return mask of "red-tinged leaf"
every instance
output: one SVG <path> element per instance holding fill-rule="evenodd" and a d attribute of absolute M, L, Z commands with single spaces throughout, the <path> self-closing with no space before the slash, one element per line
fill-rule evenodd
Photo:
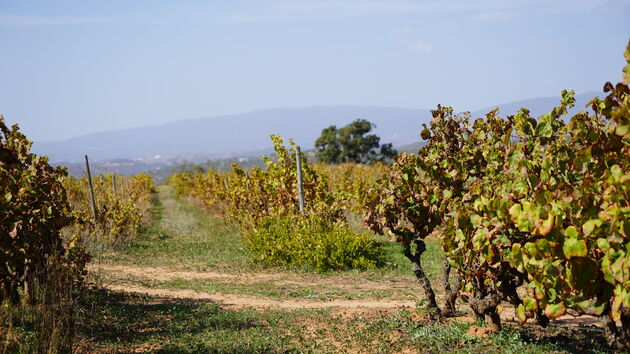
<path fill-rule="evenodd" d="M 547 304 L 544 311 L 546 316 L 550 318 L 551 319 L 556 319 L 562 316 L 566 313 L 566 308 L 564 304 L 565 303 L 559 302 L 561 303 L 551 304 Z"/>

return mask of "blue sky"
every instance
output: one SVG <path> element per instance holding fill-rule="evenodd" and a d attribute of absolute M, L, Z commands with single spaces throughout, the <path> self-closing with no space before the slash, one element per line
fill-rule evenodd
<path fill-rule="evenodd" d="M 403 0 L 343 1 L 339 0 L 245 1 L 20 1 L 0 0 L 0 111 L 10 123 L 18 122 L 29 138 L 48 142 L 91 132 L 158 124 L 180 119 L 195 118 L 275 107 L 325 105 L 373 105 L 431 109 L 439 103 L 460 110 L 475 110 L 496 104 L 534 97 L 558 95 L 565 88 L 581 92 L 600 90 L 605 81 L 618 81 L 624 63 L 622 52 L 630 36 L 630 0 L 407 1 Z"/>

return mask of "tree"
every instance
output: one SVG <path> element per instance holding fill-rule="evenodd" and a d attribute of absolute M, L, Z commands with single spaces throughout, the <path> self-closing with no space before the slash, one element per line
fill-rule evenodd
<path fill-rule="evenodd" d="M 338 128 L 334 125 L 328 127 L 322 130 L 320 137 L 316 140 L 315 144 L 318 154 L 318 160 L 324 163 L 335 164 L 347 162 L 366 163 L 391 160 L 398 152 L 389 144 L 379 145 L 380 138 L 374 134 L 367 135 L 376 125 L 364 119 L 358 119 L 344 127 Z"/>

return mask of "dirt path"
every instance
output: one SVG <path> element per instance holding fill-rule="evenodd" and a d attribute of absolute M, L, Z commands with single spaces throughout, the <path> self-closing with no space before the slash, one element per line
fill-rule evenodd
<path fill-rule="evenodd" d="M 317 295 L 312 299 L 301 298 L 275 299 L 263 296 L 251 296 L 239 294 L 197 291 L 193 289 L 179 289 L 142 286 L 137 283 L 179 281 L 202 281 L 236 283 L 243 285 L 260 286 L 261 282 L 270 287 L 286 288 L 288 286 L 299 287 L 319 287 L 323 289 L 334 289 L 357 293 L 377 293 L 381 291 L 390 291 L 394 288 L 406 290 L 415 286 L 407 281 L 373 281 L 357 277 L 346 276 L 324 277 L 313 274 L 294 274 L 285 272 L 253 273 L 249 272 L 235 273 L 218 272 L 214 271 L 200 272 L 177 270 L 161 267 L 147 267 L 123 265 L 98 264 L 90 266 L 91 273 L 105 275 L 103 286 L 111 290 L 136 293 L 159 297 L 189 300 L 206 300 L 230 307 L 263 309 L 268 308 L 288 310 L 306 308 L 314 308 L 381 309 L 404 308 L 414 307 L 417 300 L 382 298 L 342 299 L 316 299 Z"/>
<path fill-rule="evenodd" d="M 190 270 L 190 264 L 168 262 L 161 266 L 145 265 L 112 262 L 110 263 L 94 263 L 89 266 L 90 273 L 100 279 L 104 287 L 113 290 L 147 295 L 159 298 L 215 302 L 223 306 L 238 309 L 243 308 L 288 310 L 324 308 L 336 308 L 340 310 L 359 310 L 374 311 L 413 308 L 424 298 L 419 285 L 412 277 L 386 275 L 370 278 L 366 276 L 356 275 L 322 275 L 310 273 L 267 270 L 261 271 L 235 270 L 223 267 L 201 271 Z M 160 204 L 164 206 L 165 217 L 160 221 L 160 228 L 174 237 L 176 242 L 192 239 L 202 243 L 213 242 L 211 233 L 203 228 L 207 226 L 174 198 L 170 190 L 162 188 L 159 194 Z M 564 316 L 556 323 L 572 325 L 598 325 L 597 319 L 589 316 L 578 317 Z M 501 316 L 504 321 L 511 322 L 516 321 L 514 309 L 505 303 L 501 310 Z M 283 296 L 281 292 L 299 292 L 305 290 L 314 291 L 316 295 Z M 221 286 L 201 291 L 193 287 L 199 284 L 212 284 Z M 161 256 L 173 258 L 179 257 L 167 248 Z M 265 288 L 254 295 L 248 290 L 251 288 Z M 318 296 L 332 291 L 337 292 L 335 296 Z M 440 283 L 433 284 L 439 294 Z M 461 305 L 461 310 L 468 310 L 467 306 Z M 167 286 L 176 282 L 178 286 Z M 360 298 L 347 299 L 343 296 Z"/>
<path fill-rule="evenodd" d="M 303 299 L 281 300 L 277 300 L 261 297 L 254 297 L 230 294 L 212 293 L 204 293 L 191 290 L 163 289 L 149 288 L 140 286 L 120 285 L 112 284 L 105 287 L 111 290 L 128 292 L 166 298 L 189 300 L 205 300 L 219 304 L 222 306 L 239 309 L 243 308 L 288 310 L 303 309 L 326 308 L 359 309 L 371 309 L 378 310 L 410 308 L 415 307 L 415 302 L 411 301 L 361 300 L 345 300 L 315 301 Z"/>
<path fill-rule="evenodd" d="M 269 309 L 284 310 L 309 309 L 331 309 L 357 311 L 376 311 L 414 309 L 418 301 L 382 299 L 332 300 L 327 301 L 303 299 L 297 299 L 277 300 L 264 297 L 249 296 L 234 294 L 200 292 L 190 289 L 176 289 L 154 288 L 125 284 L 108 284 L 106 288 L 112 290 L 147 295 L 159 298 L 189 301 L 206 301 L 219 304 L 223 307 L 236 309 L 251 308 L 259 310 Z M 598 318 L 586 315 L 577 317 L 566 315 L 553 322 L 557 325 L 570 327 L 581 326 L 594 326 L 601 327 L 601 322 Z M 514 323 L 518 321 L 513 307 L 505 303 L 499 312 L 504 323 Z M 465 322 L 474 321 L 474 316 L 467 314 L 456 319 Z M 261 278 L 277 279 L 280 274 L 257 274 Z M 182 272 L 172 272 L 159 275 L 163 280 L 170 275 L 181 274 Z M 202 276 L 191 272 L 183 272 L 186 276 Z M 213 274 L 212 276 L 226 277 L 226 274 Z M 466 309 L 466 305 L 460 305 L 460 309 Z"/>
<path fill-rule="evenodd" d="M 153 267 L 109 264 L 91 264 L 88 269 L 92 272 L 102 274 L 114 274 L 120 279 L 145 279 L 163 282 L 177 280 L 202 280 L 241 283 L 267 283 L 282 286 L 292 285 L 303 286 L 332 287 L 351 291 L 378 291 L 415 288 L 418 283 L 409 279 L 392 279 L 372 280 L 355 276 L 321 276 L 316 274 L 281 272 L 245 272 L 209 271 L 199 272 L 173 269 L 165 267 Z"/>

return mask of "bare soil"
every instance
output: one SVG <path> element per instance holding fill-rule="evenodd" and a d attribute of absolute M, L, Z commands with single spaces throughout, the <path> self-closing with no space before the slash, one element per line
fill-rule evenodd
<path fill-rule="evenodd" d="M 163 267 L 148 267 L 127 265 L 105 264 L 90 264 L 88 268 L 90 272 L 109 276 L 114 275 L 120 278 L 143 278 L 157 281 L 184 280 L 203 280 L 244 283 L 254 283 L 267 282 L 279 286 L 289 285 L 314 286 L 325 288 L 333 286 L 338 289 L 371 291 L 404 289 L 414 289 L 418 284 L 411 279 L 387 278 L 377 281 L 359 277 L 349 276 L 323 276 L 312 273 L 274 272 L 229 272 L 207 271 L 200 272 L 174 269 Z"/>
<path fill-rule="evenodd" d="M 133 277 L 147 280 L 166 281 L 178 279 L 191 280 L 215 280 L 254 284 L 262 282 L 267 282 L 279 286 L 290 284 L 309 286 L 318 286 L 323 288 L 332 287 L 341 288 L 349 290 L 378 291 L 397 287 L 403 289 L 408 289 L 416 286 L 414 282 L 401 281 L 395 282 L 389 281 L 384 283 L 350 276 L 328 277 L 321 277 L 314 274 L 302 274 L 271 272 L 267 273 L 239 273 L 199 272 L 175 270 L 159 267 L 143 267 L 120 265 L 94 264 L 90 266 L 90 271 L 97 274 L 114 274 L 121 279 L 128 277 Z M 264 297 L 216 293 L 200 292 L 190 289 L 174 289 L 154 288 L 135 285 L 121 284 L 112 281 L 103 286 L 111 290 L 145 294 L 152 296 L 177 299 L 204 300 L 217 303 L 223 306 L 234 308 L 277 309 L 333 308 L 356 309 L 372 309 L 377 310 L 397 308 L 410 308 L 415 306 L 416 301 L 398 301 L 387 299 L 330 300 L 325 301 L 314 299 L 297 299 L 277 300 Z"/>
<path fill-rule="evenodd" d="M 422 299 L 419 286 L 416 282 L 406 279 L 400 280 L 373 281 L 363 278 L 348 276 L 322 276 L 315 274 L 305 274 L 285 272 L 240 272 L 236 273 L 209 271 L 199 272 L 183 270 L 176 270 L 163 267 L 148 267 L 106 264 L 91 264 L 90 271 L 96 274 L 114 274 L 122 279 L 126 277 L 133 277 L 147 280 L 166 281 L 179 279 L 190 280 L 215 280 L 253 284 L 265 282 L 279 286 L 290 284 L 328 288 L 340 288 L 352 291 L 380 291 L 393 288 L 406 289 L 418 289 L 418 300 Z M 106 289 L 147 295 L 167 299 L 171 299 L 212 302 L 228 308 L 239 309 L 247 308 L 288 310 L 325 308 L 336 309 L 334 313 L 339 314 L 343 317 L 358 314 L 368 314 L 376 312 L 415 308 L 418 301 L 410 300 L 396 300 L 389 298 L 372 298 L 345 300 L 341 299 L 329 300 L 298 298 L 277 300 L 261 296 L 247 296 L 247 295 L 201 292 L 190 289 L 172 289 L 148 287 L 138 285 L 118 284 L 114 281 L 104 285 Z M 601 326 L 600 321 L 595 317 L 586 315 L 577 317 L 566 315 L 556 320 L 554 324 L 568 327 L 581 326 Z M 499 311 L 503 322 L 510 323 L 517 323 L 514 307 L 505 303 Z M 460 304 L 459 308 L 467 313 L 455 319 L 462 322 L 473 322 L 474 318 L 467 312 L 467 306 Z M 476 333 L 470 335 L 476 337 L 480 335 Z"/>

